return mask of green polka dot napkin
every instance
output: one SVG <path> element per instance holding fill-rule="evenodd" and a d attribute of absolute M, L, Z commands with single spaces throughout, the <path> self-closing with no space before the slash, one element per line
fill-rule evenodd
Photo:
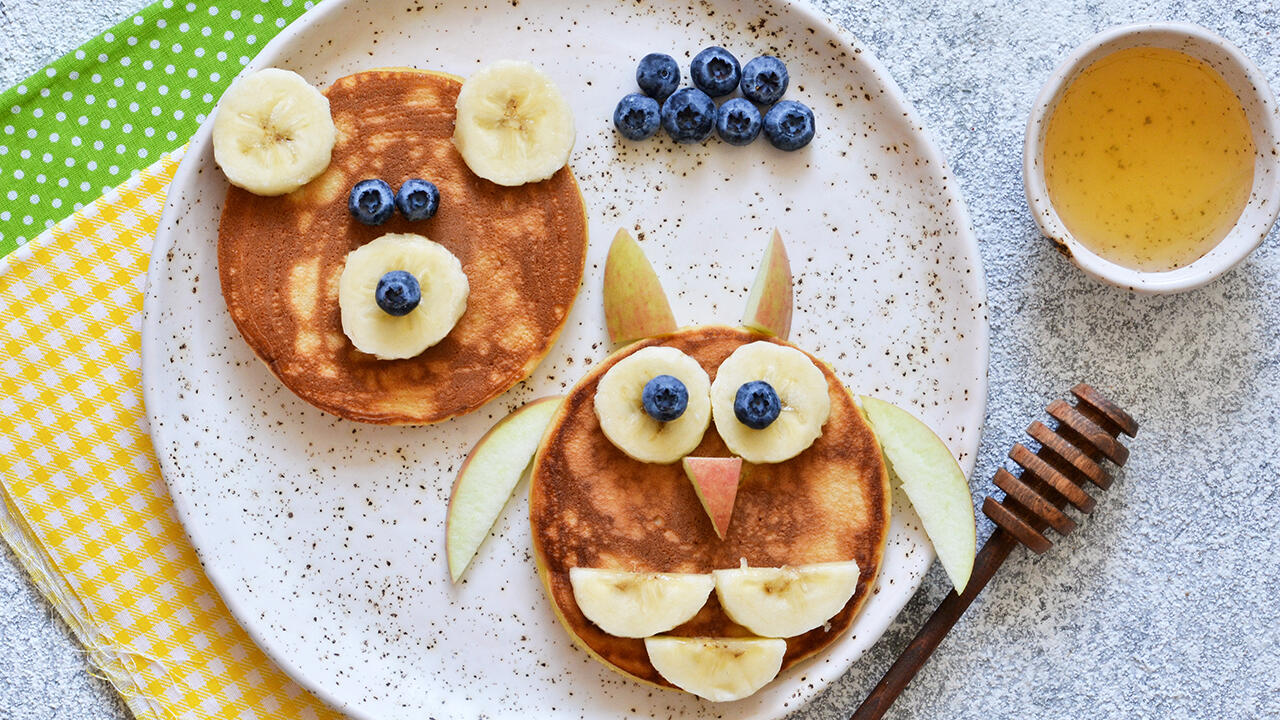
<path fill-rule="evenodd" d="M 0 258 L 187 141 L 237 73 L 272 37 L 315 3 L 298 0 L 202 0 L 198 3 L 166 0 L 151 5 L 0 95 L 0 191 L 6 199 L 0 205 Z"/>

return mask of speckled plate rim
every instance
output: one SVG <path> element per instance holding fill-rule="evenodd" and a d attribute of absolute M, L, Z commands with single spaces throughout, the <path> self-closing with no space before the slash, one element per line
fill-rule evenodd
<path fill-rule="evenodd" d="M 169 230 L 186 210 L 175 203 L 173 187 L 190 185 L 205 168 L 200 161 L 211 141 L 213 112 L 190 141 L 173 179 L 152 251 L 144 296 L 141 357 L 143 399 L 156 456 L 166 485 L 177 470 L 173 460 L 159 449 L 170 446 L 167 437 L 170 427 L 156 422 L 157 409 L 164 403 L 160 388 L 147 378 L 159 378 L 163 354 L 157 334 L 166 260 L 177 236 Z M 256 616 L 240 603 L 236 582 L 226 576 L 218 564 L 205 562 L 195 507 L 170 485 L 175 509 L 206 574 L 232 615 L 264 653 L 298 684 L 334 708 L 358 720 L 380 720 L 352 708 L 352 702 L 335 694 L 327 683 L 304 670 L 289 653 L 275 643 L 271 631 L 258 625 Z M 801 19 L 826 28 L 849 48 L 858 50 L 859 58 L 882 85 L 886 101 L 901 108 L 904 122 L 922 141 L 915 151 L 937 165 L 944 178 L 954 178 L 947 163 L 913 107 L 884 65 L 836 20 L 804 0 L 778 0 L 797 12 Z M 921 552 L 911 556 L 919 566 L 909 582 L 896 584 L 892 611 L 869 619 L 865 607 L 854 622 L 863 649 L 849 659 L 845 671 L 881 636 L 922 584 L 925 572 L 936 557 L 931 545 L 925 544 Z M 273 65 L 310 26 L 344 12 L 348 5 L 360 0 L 330 0 L 307 12 L 265 45 L 262 51 L 243 68 L 241 75 Z M 956 217 L 957 240 L 976 262 L 974 282 L 977 297 L 985 305 L 987 293 L 979 248 L 969 212 L 953 181 L 942 188 Z M 961 444 L 961 465 L 967 477 L 972 474 L 985 420 L 988 391 L 988 372 L 984 372 L 973 392 L 976 399 L 962 425 L 967 430 Z M 989 368 L 989 325 L 985 311 L 977 327 L 981 366 Z M 836 680 L 835 676 L 817 684 L 811 699 Z M 853 639 L 849 633 L 822 652 Z"/>

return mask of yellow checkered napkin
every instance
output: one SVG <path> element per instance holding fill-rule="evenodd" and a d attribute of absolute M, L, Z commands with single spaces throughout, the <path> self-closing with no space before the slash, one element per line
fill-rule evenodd
<path fill-rule="evenodd" d="M 140 327 L 145 273 L 166 190 L 182 152 L 177 151 L 0 261 L 0 306 L 8 309 L 0 325 L 0 469 L 0 533 L 13 548 L 33 580 L 84 644 L 94 668 L 113 683 L 139 718 L 323 718 L 338 717 L 276 668 L 236 623 L 208 581 L 176 517 L 150 443 L 140 388 Z"/>

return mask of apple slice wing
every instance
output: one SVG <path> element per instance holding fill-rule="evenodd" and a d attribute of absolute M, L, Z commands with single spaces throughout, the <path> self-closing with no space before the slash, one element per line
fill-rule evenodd
<path fill-rule="evenodd" d="M 652 266 L 637 242 L 625 229 L 620 229 L 615 236 L 608 253 L 604 272 L 603 299 L 606 325 L 611 340 L 615 345 L 674 331 L 677 326 L 666 295 Z"/>
<path fill-rule="evenodd" d="M 926 425 L 909 412 L 885 401 L 864 396 L 860 398 L 863 411 L 873 428 L 891 468 L 900 480 L 904 491 L 918 514 L 939 559 L 958 593 L 963 592 L 972 571 L 976 550 L 976 523 L 969 486 L 963 472 L 944 442 Z"/>
<path fill-rule="evenodd" d="M 737 457 L 727 458 L 692 457 L 687 456 L 682 459 L 683 467 L 692 484 L 703 507 L 710 519 L 719 538 L 724 539 L 731 519 L 742 468 L 742 459 Z"/>
<path fill-rule="evenodd" d="M 710 701 L 723 702 L 738 700 L 750 696 L 778 675 L 786 649 L 786 641 L 779 639 L 749 638 L 676 637 L 658 636 L 645 638 L 646 651 L 653 666 L 664 678 L 681 689 Z"/>
<path fill-rule="evenodd" d="M 459 469 L 450 497 L 446 521 L 446 555 L 452 580 L 456 583 L 470 563 L 499 516 L 536 452 L 545 429 L 563 401 L 563 397 L 548 397 L 529 403 L 499 421 L 477 443 Z"/>
<path fill-rule="evenodd" d="M 793 292 L 793 281 L 788 256 L 779 231 L 775 229 L 771 240 L 765 251 L 749 294 L 742 324 L 748 328 L 784 339 L 788 337 L 790 332 L 794 305 Z"/>

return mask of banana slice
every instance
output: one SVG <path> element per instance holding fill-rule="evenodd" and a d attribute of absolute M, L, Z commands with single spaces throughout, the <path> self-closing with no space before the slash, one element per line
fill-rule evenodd
<path fill-rule="evenodd" d="M 675 348 L 651 346 L 637 351 L 619 361 L 603 375 L 597 386 L 594 401 L 595 410 L 603 432 L 612 443 L 629 456 L 642 462 L 665 464 L 678 461 L 698 446 L 711 420 L 710 382 L 707 374 L 697 361 Z M 687 406 L 682 414 L 673 421 L 661 422 L 648 415 L 643 406 L 642 395 L 646 383 L 660 375 L 671 375 L 684 383 L 688 395 Z"/>
<path fill-rule="evenodd" d="M 644 642 L 650 662 L 663 678 L 685 691 L 714 702 L 724 702 L 742 699 L 751 695 L 777 676 L 786 650 L 785 640 L 760 638 L 744 639 L 660 636 L 646 638 Z"/>
<path fill-rule="evenodd" d="M 708 574 L 666 573 L 644 573 L 576 567 L 570 569 L 570 580 L 578 607 L 586 617 L 607 633 L 618 637 L 639 638 L 670 630 L 694 617 L 706 602 L 714 585 L 713 577 Z"/>
<path fill-rule="evenodd" d="M 563 95 L 546 74 L 528 62 L 503 60 L 483 68 L 464 82 L 456 102 L 456 117 L 453 141 L 469 168 L 477 175 L 500 185 L 515 186 L 547 179 L 567 163 L 575 141 L 575 129 L 571 110 Z"/>
<path fill-rule="evenodd" d="M 359 350 L 382 359 L 401 359 L 415 356 L 437 343 L 449 333 L 465 310 L 469 291 L 468 281 L 459 260 L 446 248 L 420 235 L 412 234 L 386 234 L 349 253 L 339 282 L 339 301 L 343 331 Z M 377 286 L 384 275 L 393 271 L 406 271 L 419 282 L 421 301 L 406 314 L 396 316 L 384 311 L 376 301 Z"/>
<path fill-rule="evenodd" d="M 212 137 L 215 160 L 232 184 L 259 195 L 274 196 L 292 192 L 316 177 L 328 167 L 337 135 L 327 98 L 296 73 L 278 68 L 268 68 L 239 79 L 222 95 L 212 129 Z"/>
<path fill-rule="evenodd" d="M 858 584 L 859 568 L 854 560 L 778 568 L 746 567 L 713 571 L 717 595 L 722 607 L 731 619 L 756 634 L 765 637 L 783 638 L 796 636 L 818 627 L 841 611 L 853 596 Z"/>
<path fill-rule="evenodd" d="M 731 451 L 751 463 L 777 463 L 790 459 L 809 447 L 820 435 L 831 411 L 826 377 L 807 355 L 794 348 L 765 341 L 759 341 L 738 347 L 721 365 L 711 389 L 711 400 L 717 431 Z M 739 420 L 734 408 L 738 392 L 743 385 L 761 380 L 771 386 L 781 404 L 780 414 L 761 429 L 752 429 Z"/>

